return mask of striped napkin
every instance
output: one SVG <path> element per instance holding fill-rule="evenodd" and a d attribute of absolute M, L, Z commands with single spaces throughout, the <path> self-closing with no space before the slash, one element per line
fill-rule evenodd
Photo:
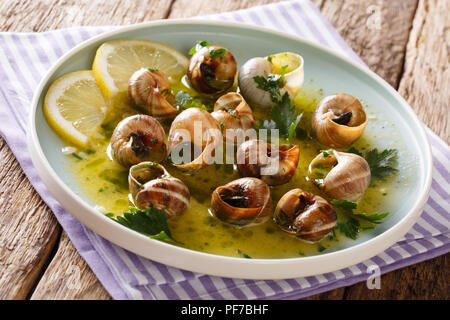
<path fill-rule="evenodd" d="M 272 281 L 257 281 L 216 277 L 173 268 L 138 256 L 107 241 L 85 227 L 62 208 L 45 188 L 32 165 L 26 146 L 26 124 L 33 92 L 43 75 L 59 57 L 80 42 L 106 31 L 114 27 L 89 27 L 66 29 L 42 33 L 0 33 L 0 133 L 7 142 L 34 187 L 51 209 L 79 252 L 111 295 L 117 299 L 295 299 L 349 285 L 368 279 L 368 265 L 378 265 L 383 273 L 425 260 L 449 252 L 450 206 L 450 147 L 428 129 L 434 160 L 433 180 L 430 197 L 419 220 L 400 241 L 384 252 L 364 262 L 335 272 L 302 278 Z M 340 52 L 354 60 L 362 62 L 314 6 L 307 0 L 280 3 L 206 17 L 210 19 L 234 21 L 268 27 L 303 37 Z"/>

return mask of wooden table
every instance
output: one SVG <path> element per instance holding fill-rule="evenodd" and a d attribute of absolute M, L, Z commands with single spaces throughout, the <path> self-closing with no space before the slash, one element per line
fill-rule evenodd
<path fill-rule="evenodd" d="M 450 63 L 449 59 L 450 43 L 450 0 L 312 0 L 361 58 L 377 73 L 399 91 L 425 123 L 449 144 L 450 138 L 450 95 Z M 110 299 L 109 295 L 77 252 L 51 212 L 31 186 L 5 142 L 0 139 L 0 299 Z M 0 0 L 0 31 L 44 31 L 73 26 L 90 25 L 124 25 L 158 19 L 180 18 L 235 10 L 273 2 L 269 0 L 218 1 L 202 0 L 141 0 L 135 1 L 113 0 Z M 364 282 L 311 297 L 315 299 L 449 299 L 449 254 L 383 275 L 380 290 L 369 290 Z"/>

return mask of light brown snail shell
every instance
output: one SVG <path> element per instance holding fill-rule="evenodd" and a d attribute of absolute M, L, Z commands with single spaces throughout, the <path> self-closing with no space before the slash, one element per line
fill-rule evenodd
<path fill-rule="evenodd" d="M 227 223 L 239 226 L 246 226 L 258 224 L 263 222 L 270 216 L 272 208 L 272 202 L 269 186 L 261 180 L 256 178 L 241 178 L 219 187 L 214 190 L 211 201 L 211 209 L 214 215 L 221 220 Z"/>
<path fill-rule="evenodd" d="M 151 205 L 159 209 L 164 209 L 168 218 L 178 216 L 189 207 L 190 195 L 189 191 L 185 184 L 179 179 L 172 177 L 165 169 L 162 165 L 152 162 L 142 162 L 130 168 L 128 179 L 130 191 L 133 197 L 136 207 L 141 209 L 145 209 Z"/>
<path fill-rule="evenodd" d="M 213 159 L 215 148 L 222 142 L 222 137 L 216 121 L 207 111 L 197 108 L 189 108 L 180 113 L 173 121 L 169 132 L 168 143 L 168 147 L 171 158 L 177 168 L 183 171 L 195 171 L 213 163 Z M 180 158 L 180 152 L 186 150 L 185 145 L 189 150 L 194 149 L 189 155 L 188 160 L 181 163 L 174 161 L 175 157 Z M 183 155 L 183 161 L 185 155 Z"/>
<path fill-rule="evenodd" d="M 299 146 L 284 144 L 279 146 L 267 143 L 261 140 L 249 140 L 240 145 L 237 152 L 237 163 L 238 169 L 241 175 L 259 178 L 269 185 L 273 186 L 286 183 L 292 178 L 296 171 L 298 165 L 300 150 Z"/>
<path fill-rule="evenodd" d="M 167 147 L 165 143 L 165 133 L 163 128 L 159 122 L 153 117 L 146 115 L 135 115 L 123 119 L 116 127 L 111 138 L 111 146 L 112 154 L 119 164 L 126 167 L 145 161 L 151 161 L 160 162 L 167 158 Z"/>
<path fill-rule="evenodd" d="M 367 117 L 359 100 L 349 94 L 342 93 L 333 95 L 326 97 L 320 101 L 312 117 L 312 133 L 321 144 L 328 146 L 337 148 L 350 146 L 354 142 L 360 137 L 366 126 L 367 122 Z"/>
<path fill-rule="evenodd" d="M 229 50 L 219 46 L 205 46 L 198 49 L 196 53 L 190 59 L 187 70 L 187 75 L 190 82 L 197 91 L 208 94 L 214 94 L 226 91 L 228 89 L 233 85 L 237 69 L 237 64 L 235 58 Z M 214 58 L 211 57 L 211 50 L 226 50 L 223 56 Z"/>
<path fill-rule="evenodd" d="M 333 152 L 328 153 L 326 157 L 322 152 L 311 161 L 309 168 L 309 175 L 311 175 L 315 166 L 318 166 L 333 167 L 318 185 L 326 195 L 332 199 L 354 201 L 359 200 L 370 184 L 371 176 L 370 168 L 366 160 L 361 156 L 351 153 L 338 152 L 333 150 Z"/>
<path fill-rule="evenodd" d="M 273 219 L 276 224 L 284 231 L 306 241 L 313 242 L 319 241 L 335 227 L 337 222 L 337 215 L 330 203 L 321 197 L 299 189 L 293 189 L 285 194 L 279 201 L 276 207 Z"/>
<path fill-rule="evenodd" d="M 170 91 L 170 85 L 166 76 L 163 72 L 155 70 L 154 72 L 146 68 L 141 68 L 132 75 L 129 81 L 128 90 L 128 96 L 133 105 L 139 108 L 150 115 L 159 118 L 163 118 L 173 116 L 177 113 L 177 109 L 171 104 L 174 103 L 174 98 Z"/>
<path fill-rule="evenodd" d="M 220 97 L 216 102 L 214 106 L 214 110 L 211 114 L 217 121 L 221 127 L 222 134 L 225 142 L 229 144 L 237 144 L 239 139 L 237 137 L 241 134 L 245 135 L 245 130 L 254 129 L 255 123 L 252 110 L 241 95 L 239 93 L 231 92 Z M 227 129 L 230 134 L 227 136 Z"/>

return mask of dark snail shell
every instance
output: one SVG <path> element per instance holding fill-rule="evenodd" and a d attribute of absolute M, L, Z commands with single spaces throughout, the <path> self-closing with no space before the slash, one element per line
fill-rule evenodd
<path fill-rule="evenodd" d="M 128 179 L 130 191 L 133 197 L 136 208 L 144 209 L 152 205 L 156 208 L 160 209 L 164 209 L 168 218 L 178 216 L 189 207 L 190 195 L 189 191 L 185 184 L 179 179 L 170 176 L 163 166 L 157 163 L 151 162 L 143 162 L 130 168 Z"/>
<path fill-rule="evenodd" d="M 286 183 L 292 178 L 296 171 L 298 164 L 300 151 L 299 146 L 286 144 L 278 145 L 269 144 L 261 140 L 249 140 L 240 145 L 237 152 L 237 164 L 239 172 L 243 176 L 257 177 L 272 186 Z"/>
<path fill-rule="evenodd" d="M 237 69 L 237 64 L 235 59 L 229 50 L 218 46 L 206 46 L 198 49 L 196 53 L 191 58 L 188 65 L 187 74 L 189 80 L 192 85 L 197 91 L 208 94 L 214 94 L 226 91 L 228 89 L 233 85 Z M 223 56 L 217 57 L 212 57 L 210 52 L 218 52 L 225 50 Z"/>
<path fill-rule="evenodd" d="M 311 242 L 315 242 L 320 240 L 334 228 L 337 222 L 337 216 L 331 204 L 321 197 L 299 189 L 293 189 L 285 194 L 278 202 L 273 218 L 275 223 L 284 231 L 293 235 L 303 240 Z"/>
<path fill-rule="evenodd" d="M 145 161 L 149 161 L 162 162 L 167 156 L 167 147 L 165 143 L 165 136 L 164 129 L 158 121 L 152 117 L 147 115 L 135 115 L 123 119 L 116 127 L 111 138 L 111 146 L 112 154 L 119 164 L 126 167 Z"/>
<path fill-rule="evenodd" d="M 366 160 L 362 157 L 352 153 L 338 152 L 333 150 L 333 152 L 328 152 L 326 157 L 322 152 L 310 163 L 308 175 L 313 178 L 315 167 L 329 167 L 331 169 L 321 181 L 318 185 L 326 195 L 333 199 L 353 201 L 359 200 L 369 186 L 371 179 L 371 170 Z"/>
<path fill-rule="evenodd" d="M 363 108 L 359 100 L 348 94 L 341 93 L 325 97 L 320 101 L 312 117 L 312 133 L 321 144 L 335 148 L 348 147 L 360 137 L 366 126 L 367 122 L 367 118 Z"/>
<path fill-rule="evenodd" d="M 252 110 L 241 95 L 239 93 L 229 92 L 218 99 L 214 106 L 214 110 L 211 114 L 217 121 L 221 127 L 224 141 L 229 144 L 238 144 L 240 134 L 245 138 L 245 131 L 249 129 L 254 129 L 255 123 Z M 227 136 L 227 132 L 231 134 Z"/>
<path fill-rule="evenodd" d="M 168 80 L 164 73 L 160 71 L 151 71 L 146 68 L 142 68 L 134 73 L 129 80 L 128 91 L 128 96 L 133 105 L 139 108 L 150 115 L 159 118 L 163 118 L 173 116 L 177 113 L 177 109 L 171 104 L 175 102 L 173 95 L 170 92 L 170 85 Z"/>
<path fill-rule="evenodd" d="M 211 209 L 214 215 L 221 220 L 227 223 L 239 226 L 247 226 L 262 223 L 268 218 L 271 213 L 272 205 L 270 190 L 267 184 L 261 180 L 256 178 L 241 178 L 219 187 L 214 190 L 211 201 Z"/>

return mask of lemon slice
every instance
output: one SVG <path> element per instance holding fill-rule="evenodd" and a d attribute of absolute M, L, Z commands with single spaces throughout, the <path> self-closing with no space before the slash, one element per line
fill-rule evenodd
<path fill-rule="evenodd" d="M 171 83 L 179 81 L 182 75 L 186 72 L 188 60 L 184 55 L 167 45 L 161 43 L 148 40 L 134 39 L 122 39 L 104 42 L 98 49 L 92 67 L 96 81 L 109 105 L 112 105 L 117 108 L 128 104 L 127 97 L 128 81 L 133 73 L 143 67 L 157 69 L 165 73 Z"/>
<path fill-rule="evenodd" d="M 43 112 L 48 122 L 54 131 L 67 140 L 81 147 L 87 147 L 90 139 L 99 130 L 101 125 L 105 118 L 106 104 L 100 89 L 97 85 L 92 71 L 77 71 L 65 75 L 54 81 L 48 90 L 44 100 Z"/>

